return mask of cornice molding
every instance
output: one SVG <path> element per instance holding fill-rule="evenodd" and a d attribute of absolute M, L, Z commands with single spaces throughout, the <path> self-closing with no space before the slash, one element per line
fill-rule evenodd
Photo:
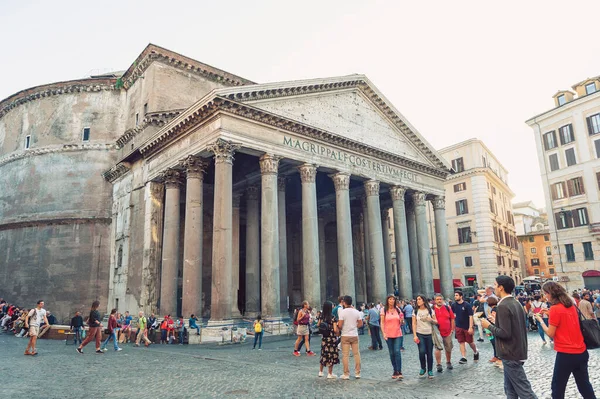
<path fill-rule="evenodd" d="M 17 152 L 10 153 L 10 154 L 0 158 L 0 166 L 1 166 L 14 161 L 34 156 L 56 153 L 82 151 L 109 151 L 117 149 L 113 143 L 88 143 L 86 144 L 65 144 L 56 146 L 48 146 L 28 149 Z"/>
<path fill-rule="evenodd" d="M 85 79 L 54 83 L 38 86 L 21 91 L 7 98 L 0 103 L 0 119 L 11 110 L 28 102 L 43 98 L 66 94 L 89 92 L 96 92 L 116 90 L 115 87 L 116 79 L 104 79 L 91 78 Z"/>
<path fill-rule="evenodd" d="M 126 174 L 131 168 L 129 163 L 123 162 L 125 163 L 119 163 L 103 173 L 102 175 L 107 182 L 113 183 L 122 176 Z"/>
<path fill-rule="evenodd" d="M 194 110 L 189 110 L 181 116 L 181 120 L 176 121 L 141 146 L 139 150 L 143 157 L 149 157 L 177 139 L 190 129 L 219 111 L 272 126 L 278 129 L 289 131 L 310 138 L 318 140 L 343 148 L 354 151 L 424 173 L 439 178 L 445 179 L 450 172 L 444 168 L 437 168 L 375 148 L 327 131 L 303 124 L 295 120 L 290 119 L 259 109 L 247 104 L 240 103 L 216 96 Z"/>
<path fill-rule="evenodd" d="M 144 119 L 140 125 L 134 128 L 126 130 L 117 140 L 116 143 L 118 149 L 122 148 L 136 136 L 149 126 L 157 126 L 162 127 L 172 120 L 185 109 L 177 109 L 175 110 L 159 111 L 146 114 Z"/>
<path fill-rule="evenodd" d="M 121 78 L 125 89 L 129 89 L 143 74 L 152 63 L 156 61 L 183 71 L 194 74 L 219 83 L 225 86 L 239 86 L 247 84 L 255 84 L 253 82 L 232 74 L 202 63 L 177 53 L 168 50 L 155 45 L 149 44 L 128 69 Z"/>
<path fill-rule="evenodd" d="M 99 217 L 77 218 L 59 217 L 61 218 L 53 218 L 30 220 L 16 221 L 0 222 L 0 231 L 5 230 L 12 230 L 16 229 L 40 226 L 61 225 L 84 224 L 101 224 L 110 225 L 112 222 L 112 218 L 108 217 Z"/>

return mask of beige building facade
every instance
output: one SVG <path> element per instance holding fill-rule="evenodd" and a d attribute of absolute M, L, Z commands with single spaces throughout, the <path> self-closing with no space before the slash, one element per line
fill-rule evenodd
<path fill-rule="evenodd" d="M 481 140 L 471 139 L 439 150 L 440 155 L 452 165 L 453 173 L 446 179 L 445 190 L 446 212 L 453 279 L 467 286 L 478 286 L 493 285 L 496 275 L 509 275 L 519 284 L 522 280 L 515 226 L 511 203 L 514 195 L 508 184 L 508 172 Z M 436 241 L 432 235 L 432 253 L 437 254 Z M 434 265 L 434 276 L 437 276 L 438 265 Z M 427 214 L 433 215 L 431 207 Z"/>
<path fill-rule="evenodd" d="M 600 211 L 599 192 L 600 178 L 600 81 L 597 77 L 582 81 L 572 86 L 573 91 L 560 91 L 554 95 L 554 108 L 530 119 L 525 122 L 533 129 L 546 202 L 551 239 L 553 244 L 553 260 L 558 280 L 562 282 L 569 288 L 577 288 L 582 287 L 595 280 L 600 273 L 600 249 L 597 239 L 600 235 Z"/>

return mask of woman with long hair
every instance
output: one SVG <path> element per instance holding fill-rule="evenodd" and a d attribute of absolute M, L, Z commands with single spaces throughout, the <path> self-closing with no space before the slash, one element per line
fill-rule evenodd
<path fill-rule="evenodd" d="M 101 354 L 105 353 L 101 350 L 102 324 L 101 323 L 101 317 L 98 309 L 100 302 L 96 300 L 92 304 L 89 317 L 87 323 L 89 327 L 89 332 L 87 336 L 80 346 L 76 348 L 78 353 L 83 354 L 83 349 L 87 344 L 93 340 L 95 340 L 97 354 Z"/>
<path fill-rule="evenodd" d="M 339 364 L 338 339 L 339 332 L 337 324 L 333 316 L 333 303 L 327 300 L 323 305 L 323 309 L 318 319 L 317 324 L 318 329 L 322 336 L 321 343 L 321 348 L 319 378 L 323 376 L 323 370 L 325 366 L 328 367 L 327 379 L 335 379 L 338 377 L 333 374 L 333 366 Z"/>
<path fill-rule="evenodd" d="M 564 398 L 567 383 L 571 374 L 573 374 L 578 390 L 584 399 L 596 399 L 594 391 L 589 379 L 588 368 L 589 355 L 581 331 L 578 312 L 574 300 L 570 297 L 562 286 L 555 282 L 550 281 L 541 286 L 546 298 L 552 305 L 549 312 L 549 327 L 544 323 L 540 324 L 544 331 L 549 337 L 554 338 L 554 348 L 557 353 L 551 386 L 553 399 L 560 399 Z M 541 322 L 542 314 L 536 314 L 537 321 Z"/>
<path fill-rule="evenodd" d="M 392 379 L 403 379 L 402 370 L 401 350 L 403 337 L 401 328 L 403 323 L 404 317 L 402 310 L 399 307 L 398 301 L 394 295 L 389 295 L 386 299 L 384 307 L 382 307 L 380 314 L 380 321 L 381 329 L 383 333 L 383 337 L 388 347 L 389 354 L 393 369 Z"/>
<path fill-rule="evenodd" d="M 298 337 L 295 343 L 293 355 L 296 356 L 300 356 L 299 347 L 300 343 L 303 341 L 306 347 L 306 352 L 307 356 L 315 356 L 314 352 L 310 350 L 310 342 L 309 338 L 310 334 L 310 330 L 309 326 L 310 322 L 310 307 L 308 301 L 304 301 L 302 304 L 302 309 L 298 312 L 297 319 L 298 324 L 297 329 L 297 335 Z"/>
<path fill-rule="evenodd" d="M 433 369 L 433 340 L 432 336 L 433 332 L 433 324 L 437 324 L 435 313 L 431 309 L 429 302 L 424 295 L 417 295 L 416 300 L 416 313 L 413 317 L 412 321 L 413 327 L 413 331 L 416 333 L 414 337 L 414 342 L 418 344 L 421 369 L 419 373 L 421 377 L 427 372 L 429 380 L 434 378 Z"/>
<path fill-rule="evenodd" d="M 107 351 L 106 347 L 112 338 L 113 340 L 114 350 L 119 351 L 123 350 L 118 346 L 118 339 L 117 335 L 118 331 L 117 324 L 117 309 L 115 308 L 111 310 L 108 322 L 108 336 L 101 346 L 101 350 Z"/>
<path fill-rule="evenodd" d="M 264 330 L 264 322 L 262 319 L 260 313 L 256 318 L 253 324 L 253 328 L 255 336 L 254 337 L 254 344 L 252 349 L 254 350 L 256 348 L 257 340 L 259 344 L 259 349 L 257 350 L 261 350 L 262 345 L 262 341 Z"/>

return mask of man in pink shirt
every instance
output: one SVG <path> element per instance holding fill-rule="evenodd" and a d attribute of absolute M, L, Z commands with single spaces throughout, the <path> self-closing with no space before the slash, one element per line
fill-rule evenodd
<path fill-rule="evenodd" d="M 439 330 L 444 344 L 444 349 L 446 356 L 447 369 L 452 370 L 453 368 L 451 361 L 451 356 L 453 347 L 452 338 L 452 333 L 455 329 L 455 315 L 449 306 L 445 304 L 443 296 L 440 294 L 436 294 L 434 309 L 438 323 Z M 435 349 L 435 355 L 437 366 L 437 372 L 442 372 L 443 370 L 441 363 L 441 350 Z"/>

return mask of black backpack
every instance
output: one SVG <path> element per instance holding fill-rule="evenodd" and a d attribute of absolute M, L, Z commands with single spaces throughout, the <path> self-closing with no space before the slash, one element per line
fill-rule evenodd
<path fill-rule="evenodd" d="M 318 328 L 318 333 L 324 337 L 325 338 L 329 337 L 331 333 L 332 324 L 328 322 L 324 319 L 321 319 Z"/>

